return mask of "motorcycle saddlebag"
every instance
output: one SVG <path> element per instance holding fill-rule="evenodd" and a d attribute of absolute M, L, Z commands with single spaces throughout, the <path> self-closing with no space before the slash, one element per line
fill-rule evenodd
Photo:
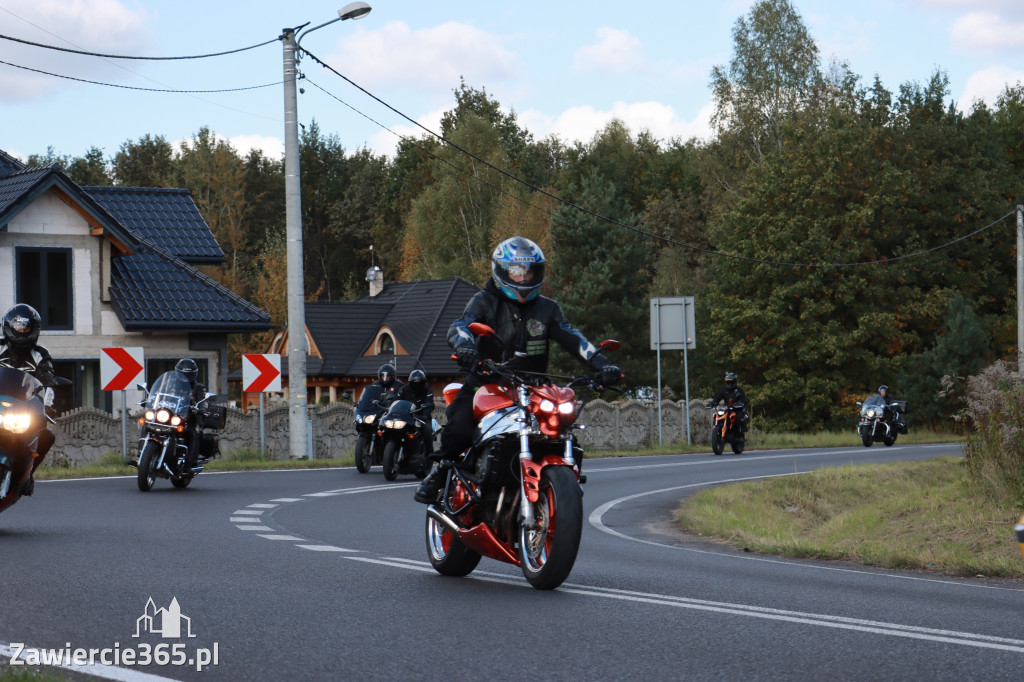
<path fill-rule="evenodd" d="M 226 407 L 222 405 L 214 405 L 209 408 L 208 413 L 204 416 L 202 426 L 206 429 L 224 429 L 226 421 Z"/>
<path fill-rule="evenodd" d="M 219 446 L 219 434 L 202 433 L 199 445 L 200 456 L 204 458 L 212 458 L 220 455 Z"/>

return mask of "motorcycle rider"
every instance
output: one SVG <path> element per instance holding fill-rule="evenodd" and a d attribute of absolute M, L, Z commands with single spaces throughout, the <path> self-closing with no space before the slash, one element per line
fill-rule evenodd
<path fill-rule="evenodd" d="M 471 445 L 475 423 L 472 406 L 474 391 L 486 381 L 472 372 L 481 359 L 505 361 L 515 358 L 515 367 L 520 370 L 543 373 L 547 371 L 549 343 L 552 339 L 591 369 L 603 386 L 611 386 L 620 379 L 621 370 L 597 352 L 597 348 L 567 321 L 558 302 L 539 294 L 545 275 L 545 258 L 540 248 L 531 240 L 517 236 L 502 241 L 491 254 L 492 276 L 484 288 L 469 301 L 462 317 L 451 324 L 448 333 L 448 341 L 467 376 L 462 387 L 446 410 L 447 422 L 442 432 L 440 460 L 415 492 L 414 500 L 427 504 L 433 502 L 444 481 L 447 468 L 461 452 Z M 468 327 L 472 322 L 481 322 L 491 327 L 500 341 L 475 337 Z"/>
<path fill-rule="evenodd" d="M 429 458 L 433 453 L 433 442 L 432 415 L 434 407 L 434 394 L 428 383 L 425 372 L 419 369 L 415 369 L 408 375 L 408 384 L 401 388 L 396 399 L 411 401 L 416 407 L 412 413 L 423 422 L 420 428 L 420 436 L 423 440 L 425 457 Z"/>
<path fill-rule="evenodd" d="M 892 407 L 897 401 L 891 394 L 887 385 L 881 385 L 878 389 L 878 393 L 881 397 L 883 402 L 887 409 L 888 414 L 892 419 L 895 426 L 899 432 L 906 433 L 906 426 L 902 419 L 900 412 Z"/>
<path fill-rule="evenodd" d="M 379 402 L 382 407 L 387 405 L 398 397 L 403 387 L 402 382 L 397 379 L 397 372 L 395 367 L 391 364 L 384 364 L 378 370 L 378 379 L 370 385 L 383 388 Z"/>
<path fill-rule="evenodd" d="M 191 388 L 190 405 L 190 418 L 188 419 L 185 436 L 188 447 L 190 465 L 195 465 L 199 455 L 201 428 L 200 422 L 207 412 L 196 409 L 198 404 L 206 397 L 206 387 L 198 379 L 199 368 L 196 362 L 190 358 L 182 358 L 175 366 L 175 370 L 183 374 L 188 380 Z"/>
<path fill-rule="evenodd" d="M 715 406 L 724 400 L 727 406 L 740 405 L 744 406 L 739 411 L 740 421 L 742 432 L 745 432 L 749 423 L 749 415 L 746 410 L 747 400 L 743 389 L 739 387 L 738 383 L 737 376 L 734 372 L 726 372 L 725 377 L 725 384 L 714 396 L 710 402 L 710 406 Z"/>
<path fill-rule="evenodd" d="M 2 345 L 0 345 L 0 366 L 24 371 L 39 380 L 46 388 L 41 397 L 47 414 L 53 416 L 53 390 L 54 370 L 51 357 L 47 349 L 37 343 L 41 328 L 41 316 L 31 305 L 20 303 L 10 308 L 2 318 Z M 24 484 L 21 492 L 22 496 L 31 496 L 34 491 L 34 472 L 54 443 L 55 437 L 47 428 L 40 433 L 36 447 L 36 455 L 33 459 L 32 473 Z"/>

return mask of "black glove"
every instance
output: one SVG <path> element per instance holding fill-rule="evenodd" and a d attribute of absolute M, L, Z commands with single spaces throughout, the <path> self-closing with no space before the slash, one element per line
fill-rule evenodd
<path fill-rule="evenodd" d="M 600 368 L 598 372 L 598 381 L 603 386 L 613 386 L 620 380 L 621 374 L 620 368 L 616 365 L 612 364 L 608 364 Z"/>
<path fill-rule="evenodd" d="M 480 358 L 478 350 L 473 346 L 467 345 L 456 348 L 456 356 L 458 364 L 467 371 L 474 370 Z"/>

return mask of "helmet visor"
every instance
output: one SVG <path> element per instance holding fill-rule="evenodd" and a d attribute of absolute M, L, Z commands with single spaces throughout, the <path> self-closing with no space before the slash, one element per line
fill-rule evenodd
<path fill-rule="evenodd" d="M 498 278 L 505 284 L 511 287 L 529 289 L 537 287 L 543 282 L 545 267 L 543 263 L 526 262 L 522 263 L 516 262 L 507 265 L 503 264 L 495 269 Z"/>

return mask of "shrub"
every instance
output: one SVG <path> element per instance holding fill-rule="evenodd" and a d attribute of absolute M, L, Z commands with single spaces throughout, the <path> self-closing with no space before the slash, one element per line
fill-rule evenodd
<path fill-rule="evenodd" d="M 964 406 L 957 418 L 965 428 L 965 463 L 972 478 L 998 497 L 1010 496 L 1019 504 L 1024 503 L 1024 378 L 1013 363 L 998 361 L 974 376 L 968 378 L 964 398 Z"/>

